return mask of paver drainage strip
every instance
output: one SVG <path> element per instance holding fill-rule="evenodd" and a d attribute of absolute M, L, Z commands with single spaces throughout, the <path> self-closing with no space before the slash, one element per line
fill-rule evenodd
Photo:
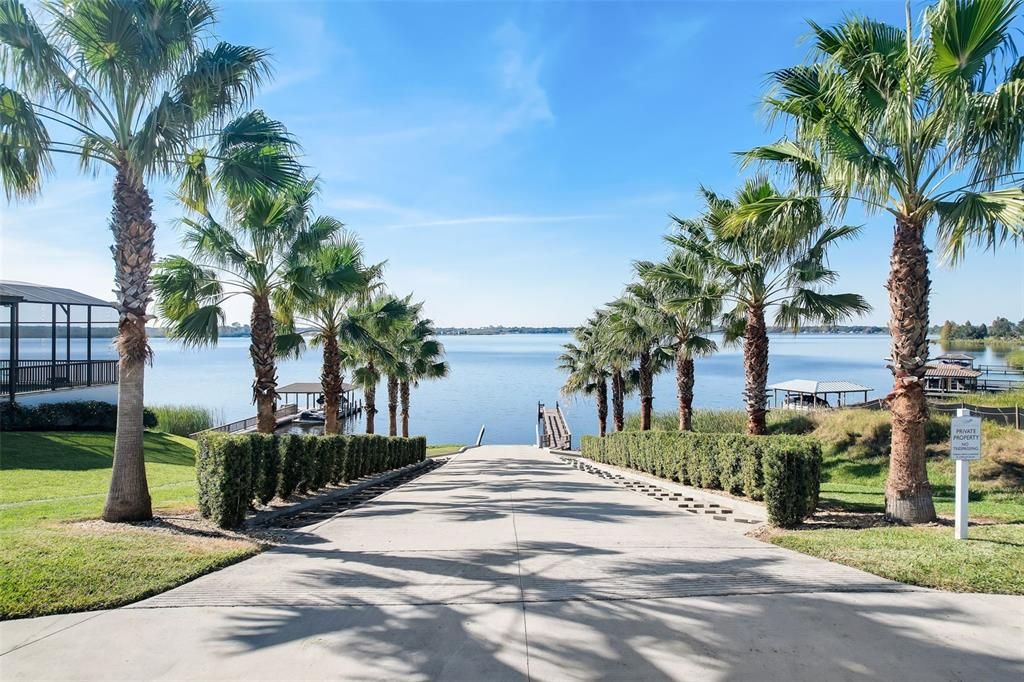
<path fill-rule="evenodd" d="M 331 518 L 337 515 L 366 503 L 395 488 L 411 481 L 440 467 L 447 462 L 447 458 L 431 458 L 421 467 L 375 484 L 340 498 L 326 500 L 321 504 L 290 514 L 278 516 L 260 525 L 265 528 L 274 528 L 293 529 L 313 525 Z"/>
<path fill-rule="evenodd" d="M 731 520 L 737 523 L 752 524 L 759 524 L 758 520 L 736 516 L 733 510 L 720 504 L 706 501 L 698 502 L 692 497 L 685 497 L 682 493 L 662 488 L 657 485 L 634 479 L 599 468 L 572 457 L 560 457 L 561 461 L 583 472 L 600 477 L 634 492 L 642 493 L 661 502 L 671 502 L 676 504 L 677 508 L 690 514 L 698 515 L 702 514 L 716 520 L 724 521 Z"/>

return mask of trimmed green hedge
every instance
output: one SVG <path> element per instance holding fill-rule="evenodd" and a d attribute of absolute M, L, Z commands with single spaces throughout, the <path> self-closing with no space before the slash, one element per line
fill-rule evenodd
<path fill-rule="evenodd" d="M 603 438 L 584 436 L 581 443 L 581 454 L 595 461 L 629 468 L 696 487 L 722 490 L 756 500 L 764 500 L 770 523 L 783 527 L 795 526 L 812 513 L 817 506 L 821 471 L 821 447 L 815 440 L 802 436 L 752 436 L 732 434 L 661 432 L 614 432 Z"/>
<path fill-rule="evenodd" d="M 315 492 L 329 485 L 345 482 L 423 461 L 426 457 L 426 438 L 396 438 L 373 435 L 334 435 L 330 436 L 272 435 L 249 433 L 235 435 L 214 432 L 199 437 L 196 461 L 197 488 L 200 514 L 227 529 L 241 525 L 249 508 L 257 503 L 265 504 L 276 496 L 285 499 L 297 492 Z"/>
<path fill-rule="evenodd" d="M 103 401 L 76 401 L 45 403 L 33 406 L 29 406 L 3 401 L 0 405 L 0 431 L 91 431 L 112 432 L 116 430 L 117 405 Z M 155 428 L 158 424 L 157 418 L 153 411 L 147 408 L 143 411 L 143 423 L 146 428 Z"/>

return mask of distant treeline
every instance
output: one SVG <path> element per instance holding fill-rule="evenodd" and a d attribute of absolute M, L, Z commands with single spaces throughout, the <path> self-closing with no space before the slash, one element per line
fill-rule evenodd
<path fill-rule="evenodd" d="M 50 324 L 18 324 L 20 338 L 25 339 L 50 338 L 52 329 Z M 92 337 L 97 339 L 108 338 L 113 338 L 117 336 L 117 329 L 116 322 L 94 322 L 92 330 Z M 251 333 L 249 325 L 243 325 L 236 323 L 232 325 L 219 327 L 219 336 L 224 337 L 232 337 L 247 336 Z M 72 323 L 70 330 L 70 338 L 87 338 L 88 334 L 87 327 L 82 323 Z M 147 327 L 147 334 L 153 338 L 162 338 L 166 336 L 164 329 L 157 327 Z M 62 339 L 67 337 L 67 326 L 58 321 L 56 328 L 56 337 Z M 0 326 L 0 338 L 10 338 L 10 325 Z"/>
<path fill-rule="evenodd" d="M 482 327 L 438 327 L 437 332 L 441 335 L 491 335 L 514 334 L 563 334 L 572 333 L 573 327 L 508 327 L 499 325 Z M 884 327 L 865 325 L 834 325 L 832 326 L 806 326 L 801 328 L 800 333 L 809 334 L 883 334 L 889 331 Z M 789 330 L 779 327 L 769 327 L 768 332 L 773 333 L 789 333 Z M 721 331 L 717 328 L 712 331 Z"/>
<path fill-rule="evenodd" d="M 470 327 L 436 327 L 437 335 L 491 335 L 514 334 L 566 334 L 572 331 L 572 327 L 526 327 L 514 326 L 508 327 L 500 326 Z"/>
<path fill-rule="evenodd" d="M 974 325 L 969 320 L 961 324 L 947 320 L 942 325 L 931 328 L 934 333 L 938 333 L 941 341 L 997 339 L 1024 339 L 1024 319 L 1015 324 L 1004 317 L 998 317 L 989 324 Z"/>

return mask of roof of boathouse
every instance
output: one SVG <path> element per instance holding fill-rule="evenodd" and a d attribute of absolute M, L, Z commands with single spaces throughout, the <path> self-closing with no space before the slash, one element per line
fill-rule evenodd
<path fill-rule="evenodd" d="M 929 364 L 926 368 L 926 377 L 974 378 L 980 377 L 983 373 L 982 371 L 956 364 L 940 362 L 935 364 Z"/>
<path fill-rule="evenodd" d="M 315 382 L 294 382 L 276 389 L 279 394 L 286 394 L 290 393 L 303 394 L 320 394 L 324 393 L 322 384 Z M 356 388 L 353 384 L 342 383 L 342 392 L 348 392 Z"/>
<path fill-rule="evenodd" d="M 773 390 L 780 390 L 806 394 L 861 392 L 874 390 L 869 387 L 847 381 L 830 380 L 826 381 L 801 379 L 793 379 L 768 386 L 767 388 Z"/>

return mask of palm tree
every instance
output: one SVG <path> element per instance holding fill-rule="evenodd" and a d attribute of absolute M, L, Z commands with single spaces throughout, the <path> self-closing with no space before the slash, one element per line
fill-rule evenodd
<path fill-rule="evenodd" d="M 366 433 L 375 434 L 376 390 L 384 372 L 396 362 L 392 349 L 394 337 L 402 327 L 408 326 L 418 307 L 410 303 L 408 298 L 398 298 L 390 294 L 378 292 L 364 305 L 359 307 L 353 314 L 366 320 L 367 335 L 361 339 L 352 339 L 342 345 L 342 365 L 353 369 L 353 382 L 362 388 L 364 396 L 364 410 L 366 417 Z"/>
<path fill-rule="evenodd" d="M 311 333 L 310 344 L 322 348 L 321 386 L 323 390 L 325 418 L 324 433 L 340 434 L 339 410 L 343 392 L 341 344 L 374 343 L 366 326 L 367 317 L 391 314 L 386 310 L 364 309 L 361 315 L 353 315 L 353 308 L 366 301 L 372 292 L 381 285 L 382 264 L 365 266 L 362 246 L 353 235 L 339 231 L 333 240 L 308 256 L 308 266 L 312 268 L 312 286 L 308 289 L 279 289 L 276 297 L 278 325 L 281 331 L 276 337 L 276 353 L 279 357 L 300 356 L 306 345 L 303 333 Z"/>
<path fill-rule="evenodd" d="M 752 178 L 738 191 L 734 200 L 725 199 L 704 188 L 705 212 L 696 220 L 674 219 L 679 231 L 666 239 L 725 280 L 728 292 L 720 300 L 733 305 L 723 320 L 725 342 L 744 338 L 745 396 L 748 416 L 747 432 L 757 435 L 766 434 L 767 383 L 769 343 L 765 315 L 768 308 L 776 308 L 775 324 L 795 331 L 805 322 L 834 324 L 854 314 L 862 314 L 871 308 L 857 293 L 829 294 L 822 291 L 823 287 L 836 281 L 839 275 L 828 267 L 827 250 L 836 242 L 856 236 L 860 228 L 848 226 L 825 226 L 819 202 L 815 199 L 792 200 L 791 196 L 780 194 L 765 178 Z M 713 304 L 722 292 L 698 292 L 685 300 L 698 304 Z M 775 211 L 761 210 L 765 206 L 777 206 Z"/>
<path fill-rule="evenodd" d="M 399 381 L 401 408 L 401 433 L 403 437 L 409 437 L 409 419 L 411 395 L 411 388 L 418 386 L 420 381 L 446 378 L 450 373 L 450 364 L 444 360 L 445 352 L 443 344 L 435 338 L 435 328 L 432 320 L 419 317 L 409 329 L 400 345 L 401 353 L 401 361 L 398 366 L 397 377 Z"/>
<path fill-rule="evenodd" d="M 629 285 L 625 294 L 609 304 L 610 343 L 637 364 L 636 374 L 641 406 L 640 417 L 640 430 L 650 430 L 653 407 L 653 377 L 664 369 L 671 355 L 664 344 L 671 332 L 666 319 L 654 305 L 655 297 L 653 291 L 645 284 L 637 282 Z"/>
<path fill-rule="evenodd" d="M 634 391 L 638 384 L 637 372 L 632 365 L 633 360 L 631 354 L 618 342 L 611 319 L 606 309 L 601 309 L 594 314 L 597 321 L 595 340 L 601 363 L 608 367 L 611 392 L 611 407 L 613 427 L 615 431 L 620 432 L 624 429 L 625 415 L 624 405 L 626 396 Z"/>
<path fill-rule="evenodd" d="M 0 0 L 0 64 L 5 76 L 0 91 L 0 173 L 7 197 L 38 195 L 55 153 L 77 157 L 83 170 L 91 172 L 106 165 L 114 170 L 112 229 L 119 330 L 116 345 L 119 355 L 118 413 L 112 478 L 103 516 L 106 521 L 142 520 L 152 516 L 143 456 L 142 423 L 145 365 L 152 355 L 146 336 L 155 229 L 147 181 L 154 177 L 183 176 L 182 192 L 202 203 L 215 185 L 236 187 L 283 186 L 295 181 L 301 172 L 290 151 L 292 141 L 283 128 L 257 111 L 222 124 L 250 102 L 255 90 L 270 73 L 264 50 L 208 40 L 216 18 L 211 5 L 201 0 L 125 0 L 117 2 L 44 3 L 41 8 L 50 21 L 45 31 L 18 0 Z"/>
<path fill-rule="evenodd" d="M 869 212 L 887 212 L 895 221 L 888 283 L 894 388 L 888 399 L 892 413 L 892 442 L 886 494 L 886 515 L 905 522 L 926 522 L 936 518 L 925 465 L 925 424 L 928 412 L 922 384 L 928 358 L 929 278 L 925 231 L 933 225 L 944 257 L 956 263 L 974 243 L 994 248 L 1009 237 L 1024 234 L 1024 194 L 1020 164 L 1024 130 L 1024 60 L 1017 59 L 1011 38 L 1013 20 L 1020 13 L 1021 0 L 942 0 L 925 11 L 922 29 L 915 34 L 907 1 L 905 29 L 854 15 L 827 29 L 811 22 L 814 54 L 808 63 L 773 72 L 774 89 L 766 101 L 769 110 L 791 124 L 783 140 L 745 153 L 746 161 L 779 164 L 793 175 L 800 190 L 824 196 L 841 211 L 849 199 L 859 200 Z"/>
<path fill-rule="evenodd" d="M 257 431 L 271 434 L 276 426 L 274 406 L 277 396 L 275 302 L 295 297 L 310 302 L 318 286 L 329 280 L 341 288 L 361 285 L 363 279 L 350 254 L 339 254 L 338 270 L 324 275 L 309 263 L 319 249 L 342 230 L 341 222 L 327 217 L 313 218 L 309 205 L 315 194 L 312 181 L 288 190 L 237 196 L 227 192 L 223 202 L 227 214 L 223 223 L 207 212 L 194 219 L 184 218 L 183 243 L 191 247 L 191 257 L 173 256 L 158 261 L 153 279 L 160 317 L 167 322 L 168 335 L 191 347 L 218 343 L 218 327 L 224 319 L 222 304 L 238 295 L 251 299 L 251 337 L 250 354 L 254 370 L 253 399 L 257 406 Z"/>
<path fill-rule="evenodd" d="M 695 379 L 694 357 L 714 353 L 717 349 L 715 342 L 703 335 L 711 329 L 714 320 L 720 312 L 722 299 L 726 293 L 724 283 L 707 270 L 699 261 L 680 249 L 675 249 L 664 262 L 640 261 L 634 264 L 636 272 L 654 294 L 654 303 L 671 328 L 671 339 L 667 346 L 675 351 L 675 359 L 679 431 L 688 431 L 692 429 L 693 391 Z"/>
<path fill-rule="evenodd" d="M 601 328 L 607 315 L 606 311 L 598 310 L 593 317 L 587 320 L 586 324 L 573 330 L 574 341 L 564 345 L 562 354 L 559 358 L 559 368 L 568 374 L 560 392 L 566 396 L 581 394 L 594 396 L 596 401 L 599 437 L 604 437 L 607 429 L 608 405 L 608 381 L 611 374 L 603 363 L 602 350 L 599 337 Z"/>
<path fill-rule="evenodd" d="M 393 326 L 382 341 L 389 348 L 387 358 L 380 358 L 377 363 L 386 380 L 386 385 L 388 404 L 389 430 L 389 436 L 398 436 L 398 412 L 400 393 L 400 375 L 407 375 L 407 369 L 404 364 L 407 350 L 406 345 L 413 341 L 409 338 L 422 307 L 422 303 L 408 304 L 411 295 L 404 300 L 408 303 L 406 318 Z"/>

